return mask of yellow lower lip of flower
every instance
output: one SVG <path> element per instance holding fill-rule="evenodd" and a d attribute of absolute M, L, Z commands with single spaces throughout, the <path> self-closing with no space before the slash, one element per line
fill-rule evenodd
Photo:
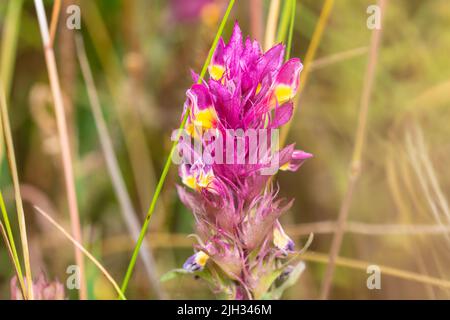
<path fill-rule="evenodd" d="M 289 162 L 281 166 L 280 167 L 279 169 L 282 171 L 287 171 L 289 168 Z"/>
<path fill-rule="evenodd" d="M 198 181 L 197 186 L 201 188 L 206 188 L 212 181 L 214 177 L 209 175 L 204 177 L 203 177 Z"/>
<path fill-rule="evenodd" d="M 199 191 L 200 191 L 205 188 L 206 188 L 212 183 L 214 179 L 214 175 L 213 173 L 209 173 L 205 174 L 201 173 L 199 177 L 196 177 L 192 175 L 187 176 L 182 178 L 182 182 L 187 186 L 192 189 Z"/>
<path fill-rule="evenodd" d="M 197 186 L 201 188 L 205 188 L 209 186 L 214 179 L 214 173 L 211 171 L 206 172 L 208 173 L 201 172 L 197 180 Z"/>
<path fill-rule="evenodd" d="M 199 266 L 204 267 L 209 259 L 209 256 L 205 253 L 203 251 L 199 251 L 196 256 L 195 259 L 196 262 Z"/>
<path fill-rule="evenodd" d="M 256 95 L 260 93 L 258 92 L 260 92 L 262 87 L 261 84 L 262 83 L 259 83 L 256 89 L 255 93 Z"/>
<path fill-rule="evenodd" d="M 195 117 L 194 124 L 206 129 L 211 129 L 214 125 L 217 119 L 217 116 L 215 111 L 213 107 L 209 107 L 207 108 L 202 110 L 196 113 Z"/>
<path fill-rule="evenodd" d="M 215 64 L 211 65 L 210 65 L 208 69 L 209 71 L 210 77 L 215 80 L 217 80 L 221 79 L 225 71 L 225 69 L 223 66 Z"/>
<path fill-rule="evenodd" d="M 279 84 L 281 85 L 277 85 L 275 89 L 275 95 L 277 99 L 279 105 L 280 105 L 288 101 L 293 98 L 294 94 L 292 89 L 290 86 L 283 84 Z"/>
<path fill-rule="evenodd" d="M 278 228 L 275 228 L 273 232 L 273 242 L 276 247 L 283 250 L 284 249 L 288 246 L 289 239 L 284 235 L 282 234 Z"/>
<path fill-rule="evenodd" d="M 208 107 L 208 108 L 201 110 L 194 114 L 192 122 L 186 124 L 185 131 L 192 137 L 196 138 L 200 136 L 205 131 L 210 129 L 215 128 L 217 121 L 217 115 L 215 109 L 212 107 Z"/>
<path fill-rule="evenodd" d="M 195 177 L 191 176 L 187 176 L 182 179 L 182 182 L 187 186 L 192 189 L 197 189 L 197 185 Z"/>

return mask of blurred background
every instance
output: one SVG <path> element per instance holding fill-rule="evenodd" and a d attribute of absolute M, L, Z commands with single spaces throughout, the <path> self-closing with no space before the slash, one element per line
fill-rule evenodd
<path fill-rule="evenodd" d="M 281 218 L 287 232 L 301 248 L 310 232 L 314 232 L 314 240 L 305 257 L 307 268 L 297 284 L 285 292 L 284 299 L 314 299 L 319 298 L 334 231 L 343 231 L 343 242 L 336 263 L 330 299 L 450 299 L 450 213 L 447 200 L 450 195 L 450 58 L 450 2 L 446 0 L 388 0 L 383 18 L 382 33 L 368 108 L 366 133 L 360 168 L 349 202 L 347 224 L 339 226 L 336 221 L 352 180 L 356 176 L 351 166 L 356 137 L 372 33 L 366 26 L 367 9 L 375 0 L 337 1 L 331 10 L 300 97 L 287 141 L 315 155 L 297 173 L 277 175 L 282 196 L 296 199 L 293 208 Z M 170 132 L 178 126 L 187 88 L 192 84 L 190 70 L 200 71 L 227 3 L 219 0 L 94 0 L 63 0 L 54 43 L 57 65 L 63 93 L 84 243 L 119 283 L 123 279 L 134 244 L 127 229 L 105 160 L 75 46 L 75 32 L 66 28 L 67 6 L 77 3 L 81 10 L 81 33 L 110 138 L 134 209 L 142 223 L 171 145 Z M 33 205 L 43 208 L 69 231 L 70 225 L 53 102 L 40 34 L 33 1 L 1 0 L 0 5 L 1 59 L 0 74 L 7 97 L 27 226 L 33 273 L 44 271 L 50 279 L 67 280 L 66 267 L 73 263 L 73 245 L 35 211 Z M 174 268 L 178 268 L 192 252 L 193 215 L 179 202 L 174 186 L 180 181 L 174 166 L 169 174 L 150 224 L 148 237 L 157 277 Z M 194 299 L 215 298 L 205 284 L 190 277 L 182 277 L 153 286 L 139 259 L 127 297 L 143 299 L 160 297 Z M 229 37 L 234 20 L 238 20 L 244 33 L 263 42 L 271 0 L 241 0 L 236 3 L 224 32 L 225 40 Z M 326 1 L 298 0 L 291 55 L 304 59 Z M 86 261 L 88 292 L 90 299 L 115 298 L 116 293 L 94 265 Z M 14 235 L 18 234 L 11 178 L 3 146 L 0 184 L 11 219 Z M 3 243 L 0 247 L 0 298 L 9 300 L 9 281 L 14 274 Z M 368 290 L 366 267 L 371 264 L 381 266 L 381 290 Z M 48 20 L 51 16 L 53 1 L 45 1 Z M 68 297 L 75 298 L 77 292 L 68 290 Z"/>

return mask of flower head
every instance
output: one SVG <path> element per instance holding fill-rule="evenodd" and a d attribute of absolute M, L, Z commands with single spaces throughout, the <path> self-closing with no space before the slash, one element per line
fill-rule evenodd
<path fill-rule="evenodd" d="M 186 132 L 189 139 L 182 139 L 178 145 L 179 150 L 183 150 L 183 160 L 178 170 L 184 187 L 177 187 L 181 201 L 192 210 L 196 220 L 197 233 L 201 242 L 197 247 L 198 251 L 185 262 L 184 269 L 191 272 L 212 268 L 231 280 L 230 291 L 235 293 L 235 297 L 250 298 L 260 298 L 262 276 L 275 271 L 278 265 L 277 260 L 282 259 L 294 251 L 294 243 L 280 226 L 279 217 L 288 210 L 292 203 L 278 198 L 278 192 L 272 187 L 270 177 L 279 170 L 295 171 L 312 155 L 296 149 L 291 144 L 279 150 L 277 130 L 291 119 L 293 112 L 293 99 L 299 87 L 299 78 L 302 67 L 301 61 L 295 57 L 283 63 L 284 45 L 278 44 L 264 53 L 258 42 L 243 38 L 237 22 L 227 45 L 221 38 L 208 66 L 209 78 L 187 90 L 184 113 L 189 112 L 186 124 Z M 208 154 L 197 150 L 195 146 L 201 146 Z M 193 80 L 197 82 L 200 76 L 193 74 Z"/>

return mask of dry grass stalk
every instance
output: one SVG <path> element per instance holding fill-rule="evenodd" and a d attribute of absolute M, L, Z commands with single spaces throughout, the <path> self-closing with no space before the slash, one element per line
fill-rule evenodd
<path fill-rule="evenodd" d="M 300 101 L 301 94 L 309 76 L 311 70 L 311 66 L 316 55 L 317 50 L 321 41 L 324 29 L 327 24 L 332 9 L 334 5 L 334 0 L 326 0 L 323 5 L 321 11 L 318 21 L 315 28 L 303 62 L 304 67 L 300 75 L 300 84 L 297 95 L 296 101 L 294 105 L 298 105 L 299 99 Z M 295 113 L 290 121 L 282 128 L 280 136 L 280 146 L 283 146 L 285 143 L 294 118 Z"/>
<path fill-rule="evenodd" d="M 272 47 L 275 41 L 276 31 L 278 23 L 278 19 L 280 8 L 280 0 L 272 0 L 270 4 L 268 15 L 268 17 L 265 34 L 264 46 L 264 50 L 266 51 Z"/>
<path fill-rule="evenodd" d="M 409 281 L 430 285 L 444 289 L 450 289 L 450 281 L 401 269 L 376 263 L 380 267 L 383 274 L 389 276 L 395 277 Z M 172 248 L 176 247 L 181 248 L 187 248 L 191 247 L 194 241 L 190 239 L 185 235 L 177 234 L 164 234 L 158 233 L 152 235 L 152 239 L 157 241 L 152 242 L 153 246 L 157 246 L 160 248 Z M 130 238 L 118 237 L 104 240 L 103 251 L 105 256 L 118 254 L 119 252 L 128 251 L 133 248 L 133 243 Z M 336 266 L 359 270 L 366 272 L 368 266 L 375 263 L 362 260 L 340 257 L 336 257 Z M 306 261 L 316 262 L 325 264 L 329 264 L 329 256 L 326 254 L 312 251 L 308 251 L 302 254 L 302 258 Z"/>
<path fill-rule="evenodd" d="M 123 134 L 138 195 L 141 209 L 147 208 L 149 204 L 149 195 L 153 194 L 156 183 L 156 176 L 154 171 L 151 153 L 146 141 L 145 132 L 140 115 L 130 102 L 128 98 L 123 95 L 121 86 L 124 82 L 125 75 L 124 75 L 119 57 L 115 54 L 115 50 L 107 27 L 95 1 L 83 1 L 84 9 L 82 13 L 95 50 L 102 66 L 107 75 L 106 80 L 113 102 L 118 123 Z"/>
<path fill-rule="evenodd" d="M 75 247 L 76 247 L 94 263 L 112 285 L 119 295 L 122 300 L 126 300 L 126 299 L 123 293 L 120 289 L 117 283 L 109 273 L 95 257 L 91 254 L 75 239 L 59 224 L 51 217 L 41 209 L 36 206 L 34 208 L 47 220 L 57 229 L 68 239 L 72 242 Z"/>
<path fill-rule="evenodd" d="M 423 284 L 427 284 L 438 287 L 444 289 L 450 289 L 450 281 L 403 270 L 383 265 L 377 264 L 380 268 L 382 274 L 385 275 L 400 278 L 406 280 L 415 282 Z M 374 264 L 369 262 L 358 260 L 340 257 L 335 257 L 335 266 L 345 267 L 366 271 L 368 266 Z M 322 254 L 310 251 L 305 253 L 302 258 L 307 261 L 313 261 L 321 263 L 330 263 L 328 255 Z"/>
<path fill-rule="evenodd" d="M 61 0 L 55 0 L 53 6 L 51 21 L 50 30 L 50 41 L 49 46 L 52 47 L 53 47 L 55 37 L 58 24 L 59 17 L 61 6 Z"/>
<path fill-rule="evenodd" d="M 125 183 L 114 150 L 112 140 L 109 134 L 106 122 L 102 114 L 100 102 L 97 92 L 89 63 L 86 54 L 82 37 L 79 34 L 76 38 L 76 46 L 78 58 L 80 63 L 83 77 L 87 88 L 90 105 L 96 125 L 101 145 L 106 162 L 107 168 L 112 181 L 113 186 L 121 208 L 121 212 L 123 216 L 128 229 L 133 239 L 137 241 L 139 236 L 140 228 L 139 222 L 130 197 L 127 191 Z M 156 265 L 150 249 L 144 241 L 140 255 L 142 260 L 151 285 L 158 298 L 163 299 L 167 297 L 159 284 L 159 278 L 156 272 Z"/>
<path fill-rule="evenodd" d="M 259 42 L 261 42 L 262 38 L 263 28 L 263 1 L 261 0 L 249 0 L 249 4 L 250 26 L 252 38 L 255 39 Z"/>
<path fill-rule="evenodd" d="M 360 47 L 340 52 L 314 60 L 311 64 L 310 71 L 313 71 L 330 66 L 331 65 L 357 57 L 363 56 L 368 52 L 368 48 L 365 46 Z"/>
<path fill-rule="evenodd" d="M 82 243 L 82 237 L 80 221 L 77 201 L 74 172 L 67 127 L 63 98 L 59 81 L 54 51 L 51 42 L 44 6 L 42 0 L 35 0 L 35 4 L 42 38 L 44 47 L 44 51 L 52 93 L 54 101 L 55 111 L 58 129 L 59 139 L 64 175 L 65 185 L 67 193 L 72 232 L 77 242 Z M 77 264 L 80 269 L 80 299 L 87 299 L 87 294 L 84 263 L 84 257 L 80 249 L 75 248 L 75 258 Z"/>
<path fill-rule="evenodd" d="M 381 38 L 381 29 L 375 29 L 372 34 L 369 55 L 369 60 L 365 76 L 361 98 L 360 109 L 358 124 L 350 169 L 350 175 L 347 188 L 338 216 L 338 228 L 335 233 L 331 245 L 329 262 L 323 279 L 320 297 L 322 299 L 327 299 L 330 293 L 335 267 L 336 259 L 339 254 L 345 230 L 345 226 L 349 213 L 354 191 L 356 187 L 356 183 L 361 172 L 361 161 L 363 149 L 366 140 L 367 122 L 370 100 L 375 74 L 375 69 L 377 62 L 379 49 Z M 381 15 L 384 15 L 386 0 L 379 0 L 378 4 L 380 8 Z"/>

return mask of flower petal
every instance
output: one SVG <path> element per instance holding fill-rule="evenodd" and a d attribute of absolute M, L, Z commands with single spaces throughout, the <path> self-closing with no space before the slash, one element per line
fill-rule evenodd
<path fill-rule="evenodd" d="M 278 73 L 276 79 L 274 89 L 274 94 L 276 98 L 279 105 L 281 105 L 290 100 L 294 97 L 297 91 L 299 83 L 299 76 L 303 66 L 302 65 L 299 59 L 295 58 L 291 59 L 284 64 Z"/>
<path fill-rule="evenodd" d="M 291 101 L 290 103 L 286 103 L 281 106 L 274 109 L 274 115 L 271 123 L 271 127 L 273 128 L 277 128 L 287 123 L 291 118 L 293 114 L 293 104 Z"/>
<path fill-rule="evenodd" d="M 184 269 L 189 272 L 202 271 L 205 266 L 208 260 L 209 260 L 209 256 L 205 253 L 202 251 L 198 251 L 193 255 L 189 257 L 183 265 L 183 269 Z"/>

